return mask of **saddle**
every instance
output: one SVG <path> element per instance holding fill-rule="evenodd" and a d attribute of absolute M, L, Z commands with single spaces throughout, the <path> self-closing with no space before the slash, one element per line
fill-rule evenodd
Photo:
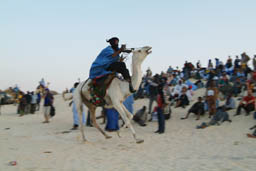
<path fill-rule="evenodd" d="M 111 73 L 106 75 L 94 78 L 89 85 L 89 89 L 91 97 L 92 97 L 90 101 L 93 104 L 97 106 L 104 106 L 106 103 L 104 99 L 107 90 L 112 81 L 116 76 L 116 73 Z"/>

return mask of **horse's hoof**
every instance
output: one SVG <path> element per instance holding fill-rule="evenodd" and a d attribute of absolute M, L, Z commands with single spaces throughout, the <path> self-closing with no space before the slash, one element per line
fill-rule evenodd
<path fill-rule="evenodd" d="M 144 142 L 144 140 L 142 139 L 140 139 L 135 141 L 137 142 L 135 143 L 139 144 Z"/>
<path fill-rule="evenodd" d="M 106 136 L 106 139 L 108 139 L 112 138 L 112 136 Z"/>

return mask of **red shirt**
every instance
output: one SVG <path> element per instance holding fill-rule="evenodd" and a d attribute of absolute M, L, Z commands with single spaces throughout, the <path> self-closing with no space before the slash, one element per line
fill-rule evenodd
<path fill-rule="evenodd" d="M 157 101 L 158 107 L 162 108 L 163 104 L 163 101 L 160 94 L 158 94 L 157 97 Z"/>
<path fill-rule="evenodd" d="M 253 96 L 246 96 L 243 98 L 243 102 L 244 100 L 248 105 L 248 102 L 253 103 L 255 103 L 255 97 Z M 249 101 L 254 101 L 252 102 Z"/>

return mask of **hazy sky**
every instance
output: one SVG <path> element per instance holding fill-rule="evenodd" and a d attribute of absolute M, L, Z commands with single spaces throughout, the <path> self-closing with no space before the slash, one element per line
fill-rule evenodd
<path fill-rule="evenodd" d="M 107 46 L 105 40 L 113 36 L 120 37 L 120 43 L 125 43 L 129 47 L 139 47 L 148 45 L 153 47 L 152 52 L 143 64 L 143 70 L 150 66 L 154 73 L 167 69 L 169 65 L 174 66 L 181 66 L 185 60 L 196 62 L 199 58 L 204 65 L 211 58 L 217 57 L 226 61 L 228 55 L 239 55 L 245 51 L 251 56 L 256 54 L 256 0 L 250 0 L 153 0 L 131 0 L 127 1 L 107 0 L 23 0 L 0 0 L 0 90 L 18 84 L 22 90 L 34 90 L 42 77 L 51 83 L 50 89 L 61 91 L 67 87 L 70 88 L 77 79 L 85 80 L 88 76 L 90 66 L 100 51 Z M 130 67 L 130 60 L 126 64 Z"/>

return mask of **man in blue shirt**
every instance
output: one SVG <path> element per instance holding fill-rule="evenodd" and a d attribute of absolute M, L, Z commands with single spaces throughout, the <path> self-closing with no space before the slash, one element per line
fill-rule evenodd
<path fill-rule="evenodd" d="M 129 82 L 129 86 L 131 93 L 135 92 L 131 83 L 131 78 L 129 72 L 130 71 L 126 68 L 126 64 L 122 61 L 124 60 L 120 57 L 120 53 L 124 52 L 128 53 L 132 51 L 125 50 L 125 45 L 122 45 L 120 49 L 118 46 L 120 40 L 116 37 L 114 37 L 106 41 L 111 45 L 102 50 L 93 63 L 90 69 L 90 71 L 89 78 L 92 79 L 100 77 L 109 74 L 113 72 L 121 73 L 125 80 Z"/>
<path fill-rule="evenodd" d="M 51 94 L 49 89 L 44 90 L 46 91 L 46 94 L 44 98 L 44 115 L 45 121 L 42 123 L 49 123 L 50 116 L 51 106 L 52 108 L 54 98 L 52 94 Z"/>
<path fill-rule="evenodd" d="M 76 105 L 73 99 L 72 103 L 73 119 L 73 128 L 70 129 L 73 130 L 77 130 L 79 126 L 79 116 Z M 74 86 L 71 92 L 74 98 L 74 92 L 76 88 L 79 84 L 77 81 L 74 85 Z M 85 124 L 85 114 L 86 113 L 82 112 L 82 116 L 83 124 Z"/>

